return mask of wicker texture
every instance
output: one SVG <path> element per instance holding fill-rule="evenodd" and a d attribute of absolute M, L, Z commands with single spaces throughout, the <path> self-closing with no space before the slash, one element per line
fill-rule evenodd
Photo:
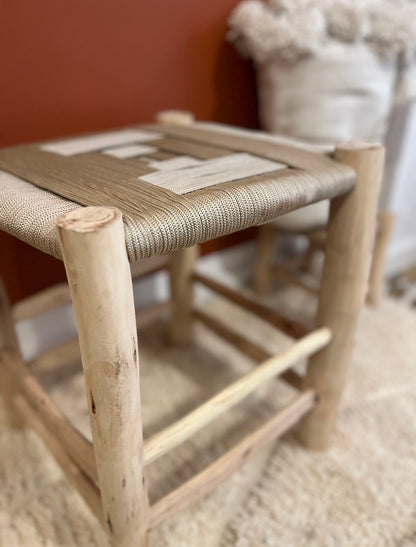
<path fill-rule="evenodd" d="M 72 155 L 63 155 L 44 150 L 39 146 L 21 146 L 0 151 L 0 204 L 0 228 L 37 248 L 54 256 L 61 257 L 54 227 L 55 218 L 62 213 L 82 205 L 101 205 L 118 207 L 124 215 L 127 251 L 131 261 L 157 254 L 162 254 L 193 245 L 252 226 L 261 224 L 302 206 L 345 193 L 354 185 L 355 175 L 352 170 L 324 155 L 300 149 L 249 131 L 233 131 L 218 125 L 195 124 L 188 127 L 168 126 L 150 126 L 159 139 L 145 141 L 150 147 L 157 143 L 161 152 L 172 152 L 172 146 L 163 149 L 162 132 L 166 142 L 180 144 L 181 152 L 195 158 L 195 149 L 200 156 L 220 158 L 224 156 L 243 152 L 287 166 L 278 165 L 275 171 L 244 177 L 240 174 L 238 180 L 219 178 L 220 183 L 211 180 L 208 188 L 192 189 L 187 182 L 187 194 L 181 195 L 139 178 L 154 172 L 154 157 L 122 159 L 95 151 Z"/>

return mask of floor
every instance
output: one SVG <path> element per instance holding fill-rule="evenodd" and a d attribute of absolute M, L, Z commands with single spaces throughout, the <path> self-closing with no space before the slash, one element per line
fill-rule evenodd
<path fill-rule="evenodd" d="M 305 451 L 291 434 L 269 446 L 210 495 L 169 520 L 151 533 L 151 546 L 178 547 L 336 546 L 405 547 L 416 546 L 416 383 L 416 315 L 405 303 L 388 297 L 376 308 L 366 308 L 361 317 L 354 360 L 331 449 L 322 453 Z M 61 472 L 34 433 L 23 430 L 12 430 L 5 424 L 0 430 L 0 544 L 9 547 L 65 546 L 93 547 L 106 545 L 105 535 L 80 498 L 67 483 Z M 201 326 L 196 327 L 195 342 L 190 351 L 166 346 L 164 342 L 165 323 L 163 318 L 141 332 L 141 365 L 145 436 L 172 422 L 254 365 Z M 293 397 L 292 389 L 276 381 L 254 394 L 228 414 L 149 467 L 150 498 L 157 499 L 204 467 Z M 45 374 L 41 379 L 61 408 L 88 434 L 88 419 L 79 362 L 62 371 Z M 234 327 L 276 351 L 290 343 L 285 336 L 271 332 L 270 327 L 220 299 L 205 300 L 208 311 L 228 318 Z M 274 291 L 265 302 L 307 323 L 312 321 L 315 299 L 298 288 Z"/>

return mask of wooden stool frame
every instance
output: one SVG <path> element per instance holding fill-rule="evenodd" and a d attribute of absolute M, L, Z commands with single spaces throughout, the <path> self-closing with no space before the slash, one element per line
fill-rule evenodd
<path fill-rule="evenodd" d="M 325 245 L 327 234 L 325 228 L 304 232 L 287 231 L 268 223 L 258 227 L 257 244 L 257 259 L 255 264 L 253 280 L 256 292 L 260 295 L 266 294 L 270 289 L 272 281 L 275 280 L 285 285 L 294 285 L 314 294 L 318 294 L 320 289 L 318 279 L 301 276 L 301 268 L 309 272 L 316 252 L 325 250 Z M 368 304 L 375 306 L 379 304 L 382 293 L 384 268 L 387 251 L 394 225 L 394 216 L 386 211 L 380 211 L 377 218 L 377 227 L 369 278 L 369 285 L 366 300 Z M 302 235 L 307 239 L 308 247 L 304 255 L 289 258 L 281 265 L 274 265 L 275 244 L 280 235 L 289 234 Z"/>
<path fill-rule="evenodd" d="M 349 193 L 332 200 L 324 269 L 316 329 L 310 332 L 300 325 L 202 275 L 192 272 L 197 253 L 194 247 L 173 254 L 170 270 L 172 293 L 172 319 L 169 332 L 172 343 L 186 343 L 191 340 L 193 319 L 201 321 L 219 335 L 261 364 L 180 420 L 144 441 L 142 435 L 137 331 L 130 270 L 125 247 L 121 214 L 116 209 L 91 207 L 77 209 L 58 218 L 57 223 L 70 293 L 76 316 L 93 440 L 92 444 L 77 431 L 53 403 L 30 369 L 21 359 L 14 332 L 14 318 L 30 317 L 36 313 L 68 301 L 68 289 L 63 285 L 10 310 L 3 290 L 0 301 L 0 353 L 2 372 L 7 380 L 6 401 L 12 411 L 16 410 L 40 435 L 51 452 L 107 531 L 111 544 L 118 547 L 145 546 L 150 529 L 211 490 L 266 444 L 284 433 L 300 422 L 299 434 L 306 446 L 321 449 L 328 445 L 351 356 L 357 319 L 365 298 L 375 226 L 376 207 L 384 154 L 383 147 L 357 143 L 338 146 L 335 159 L 353 167 L 357 173 L 357 184 Z M 146 464 L 177 446 L 264 383 L 278 375 L 299 391 L 294 400 L 266 423 L 193 478 L 150 507 L 146 490 Z M 219 321 L 194 308 L 192 300 L 193 283 L 201 283 L 291 335 L 295 340 L 292 346 L 279 355 L 271 356 L 259 346 L 246 340 Z M 298 376 L 290 368 L 300 360 L 311 356 L 305 378 Z M 46 359 L 37 359 L 31 366 L 39 371 L 61 355 L 55 350 Z M 164 260 L 156 258 L 154 264 L 157 269 Z M 148 273 L 153 269 L 144 267 L 141 273 Z"/>

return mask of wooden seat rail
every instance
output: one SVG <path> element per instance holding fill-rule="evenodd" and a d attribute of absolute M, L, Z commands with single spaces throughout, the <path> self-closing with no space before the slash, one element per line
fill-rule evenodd
<path fill-rule="evenodd" d="M 214 280 L 199 273 L 193 273 L 192 278 L 195 281 L 200 283 L 241 307 L 255 314 L 265 321 L 273 325 L 286 334 L 296 339 L 301 338 L 310 332 L 305 326 L 298 322 L 291 319 L 287 318 L 273 310 L 259 303 L 255 300 L 244 295 Z"/>

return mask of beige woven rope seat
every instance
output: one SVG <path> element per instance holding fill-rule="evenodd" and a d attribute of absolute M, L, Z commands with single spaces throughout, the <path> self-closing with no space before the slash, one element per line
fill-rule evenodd
<path fill-rule="evenodd" d="M 12 417 L 17 414 L 38 433 L 103 526 L 113 547 L 147 546 L 148 531 L 179 510 L 208 493 L 261 448 L 299 423 L 299 436 L 307 447 L 324 448 L 329 442 L 350 359 L 357 319 L 365 296 L 375 225 L 376 206 L 383 162 L 383 147 L 357 142 L 338 145 L 333 153 L 303 148 L 291 142 L 262 133 L 195 121 L 188 116 L 166 113 L 158 117 L 159 124 L 125 128 L 98 134 L 0 149 L 0 229 L 64 261 L 68 282 L 18 303 L 11 311 L 4 289 L 0 295 L 0 352 L 1 394 Z M 315 330 L 311 330 L 251 298 L 193 270 L 199 243 L 252 226 L 259 225 L 298 208 L 327 198 L 332 202 L 327 232 L 325 262 Z M 252 370 L 189 413 L 147 439 L 143 439 L 137 331 L 131 276 L 150 273 L 169 261 L 171 291 L 168 333 L 171 344 L 191 344 L 193 323 L 196 319 L 254 361 Z M 146 466 L 179 445 L 276 376 L 293 388 L 293 399 L 257 429 L 242 435 L 242 440 L 206 468 L 151 506 L 147 495 Z M 60 364 L 67 349 L 81 353 L 93 443 L 87 440 L 56 406 L 37 378 L 33 363 L 23 363 L 14 329 L 14 319 L 25 319 L 72 300 L 77 322 L 79 343 L 49 351 L 44 362 Z M 293 344 L 276 356 L 233 329 L 226 317 L 215 318 L 193 302 L 193 285 L 201 284 L 291 336 Z M 292 370 L 294 365 L 310 357 L 305 377 Z M 151 314 L 162 309 L 159 303 Z"/>
<path fill-rule="evenodd" d="M 123 212 L 126 232 L 126 242 L 130 261 L 187 247 L 255 225 L 261 224 L 304 205 L 344 193 L 352 187 L 354 175 L 351 169 L 323 155 L 282 144 L 258 132 L 227 130 L 221 125 L 196 123 L 189 127 L 163 126 L 132 128 L 57 142 L 17 147 L 0 150 L 0 195 L 1 203 L 0 228 L 50 254 L 61 257 L 54 225 L 57 216 L 81 205 L 100 205 L 115 206 Z"/>

